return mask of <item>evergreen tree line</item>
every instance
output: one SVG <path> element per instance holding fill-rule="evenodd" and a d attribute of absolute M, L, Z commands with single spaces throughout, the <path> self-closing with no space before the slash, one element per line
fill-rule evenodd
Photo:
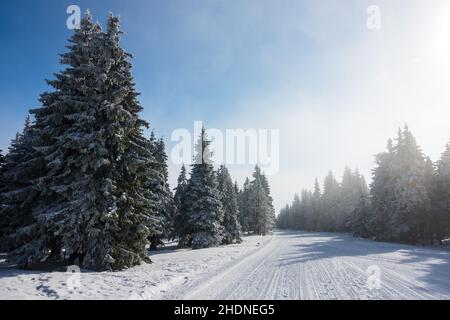
<path fill-rule="evenodd" d="M 275 211 L 273 207 L 268 180 L 257 165 L 251 182 L 247 177 L 243 190 L 239 190 L 238 184 L 233 182 L 227 168 L 222 164 L 216 172 L 210 159 L 212 155 L 208 148 L 210 143 L 206 135 L 205 129 L 203 129 L 196 146 L 196 155 L 194 163 L 191 167 L 190 177 L 188 179 L 186 167 L 182 166 L 174 196 L 175 204 L 177 209 L 172 238 L 179 238 L 179 245 L 191 247 L 195 249 L 222 244 L 228 244 L 242 241 L 242 236 L 245 232 L 264 235 L 271 231 L 275 223 Z"/>
<path fill-rule="evenodd" d="M 292 203 L 281 210 L 277 222 L 279 228 L 289 228 L 313 231 L 345 232 L 350 231 L 349 222 L 353 212 L 358 205 L 361 198 L 368 194 L 368 190 L 366 182 L 364 178 L 357 170 L 353 171 L 349 167 L 345 167 L 344 174 L 340 184 L 330 170 L 323 183 L 323 193 L 321 190 L 318 180 L 316 179 L 313 191 L 307 190 L 303 190 L 300 196 L 296 194 Z"/>
<path fill-rule="evenodd" d="M 142 110 L 131 74 L 131 55 L 120 47 L 121 32 L 119 18 L 110 15 L 106 30 L 92 20 L 92 15 L 88 12 L 69 41 L 68 52 L 61 55 L 61 63 L 67 67 L 55 75 L 55 79 L 46 82 L 53 88 L 53 92 L 45 92 L 40 96 L 41 107 L 30 111 L 33 118 L 27 117 L 23 131 L 17 134 L 5 156 L 0 153 L 0 250 L 8 252 L 10 260 L 23 268 L 73 264 L 92 270 L 120 270 L 149 261 L 148 250 L 163 244 L 163 238 L 180 238 L 180 245 L 201 248 L 241 240 L 242 230 L 240 222 L 261 219 L 261 224 L 255 224 L 254 232 L 266 234 L 274 222 L 273 205 L 267 180 L 257 167 L 253 182 L 248 182 L 247 191 L 239 191 L 237 185 L 233 183 L 227 169 L 222 166 L 216 173 L 210 161 L 195 161 L 188 180 L 183 166 L 174 196 L 169 186 L 167 162 L 164 141 L 156 138 L 153 132 L 149 138 L 144 137 L 143 130 L 150 125 L 138 116 Z M 209 143 L 203 129 L 195 156 L 208 160 L 207 147 Z M 254 191 L 244 202 L 240 195 L 248 192 L 249 188 Z M 243 219 L 241 211 L 250 215 Z"/>
<path fill-rule="evenodd" d="M 316 179 L 314 191 L 303 191 L 301 197 L 295 196 L 293 203 L 282 209 L 277 220 L 277 227 L 316 231 L 350 232 L 358 236 L 385 241 L 393 241 L 414 244 L 437 244 L 450 235 L 450 143 L 439 160 L 435 164 L 422 152 L 410 130 L 406 127 L 399 129 L 395 140 L 389 140 L 386 151 L 376 155 L 376 166 L 372 173 L 372 181 L 368 189 L 363 177 L 356 171 L 346 168 L 341 183 L 338 183 L 330 172 L 324 182 L 324 190 L 322 193 Z"/>

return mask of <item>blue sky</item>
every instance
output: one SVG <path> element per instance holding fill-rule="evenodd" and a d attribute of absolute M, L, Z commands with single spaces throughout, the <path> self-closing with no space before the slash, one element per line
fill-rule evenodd
<path fill-rule="evenodd" d="M 71 32 L 65 27 L 67 5 L 76 4 L 84 11 L 89 8 L 96 19 L 103 24 L 109 12 L 120 15 L 124 33 L 123 46 L 134 55 L 134 74 L 138 89 L 142 94 L 142 103 L 146 110 L 144 114 L 160 134 L 167 134 L 179 124 L 191 123 L 193 119 L 201 119 L 211 125 L 219 124 L 228 113 L 236 112 L 240 101 L 246 97 L 270 90 L 278 83 L 286 80 L 287 73 L 310 74 L 318 52 L 314 42 L 306 34 L 299 33 L 293 38 L 279 36 L 284 30 L 266 19 L 272 12 L 259 8 L 264 1 L 248 1 L 245 5 L 235 1 L 141 1 L 133 0 L 128 2 L 118 1 L 3 1 L 0 16 L 1 37 L 3 44 L 0 57 L 4 63 L 0 83 L 1 109 L 5 120 L 2 124 L 0 146 L 4 148 L 16 130 L 20 127 L 28 109 L 38 105 L 37 99 L 40 93 L 47 89 L 44 79 L 52 78 L 52 74 L 62 68 L 58 63 L 58 54 L 64 51 Z M 314 78 L 304 77 L 304 86 L 313 86 Z M 281 62 L 278 66 L 266 62 L 275 58 Z M 270 8 L 276 3 L 269 0 Z M 288 66 L 282 61 L 290 61 Z"/>
<path fill-rule="evenodd" d="M 133 56 L 133 72 L 144 110 L 142 117 L 149 121 L 157 134 L 166 137 L 169 151 L 173 144 L 169 140 L 173 130 L 179 128 L 193 129 L 194 120 L 201 120 L 210 128 L 272 128 L 281 129 L 280 172 L 271 178 L 276 206 L 280 207 L 304 187 L 311 187 L 315 176 L 324 177 L 330 168 L 339 176 L 345 164 L 359 168 L 369 179 L 374 154 L 383 150 L 387 139 L 394 135 L 398 126 L 408 123 L 426 152 L 436 161 L 450 135 L 448 119 L 450 65 L 447 61 L 450 51 L 449 7 L 445 0 L 437 0 L 430 4 L 416 0 L 369 1 L 361 0 L 328 1 L 322 0 L 205 0 L 55 1 L 16 1 L 2 0 L 0 8 L 0 71 L 0 149 L 5 150 L 16 131 L 20 130 L 29 108 L 39 107 L 38 95 L 48 89 L 44 81 L 61 69 L 57 55 L 63 52 L 72 32 L 66 28 L 66 8 L 71 4 L 78 4 L 83 12 L 89 8 L 97 20 L 104 24 L 109 12 L 120 15 L 124 34 L 122 44 Z M 367 7 L 374 4 L 381 8 L 382 28 L 376 32 L 366 29 Z M 250 172 L 248 167 L 233 168 L 232 172 L 240 183 Z M 178 167 L 171 164 L 170 171 L 172 185 L 176 178 Z"/>

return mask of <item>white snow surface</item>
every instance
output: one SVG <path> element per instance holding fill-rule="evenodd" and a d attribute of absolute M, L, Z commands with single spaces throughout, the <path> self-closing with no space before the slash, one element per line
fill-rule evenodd
<path fill-rule="evenodd" d="M 154 263 L 143 265 L 121 272 L 94 272 L 82 270 L 80 274 L 63 272 L 25 271 L 0 265 L 0 299 L 203 299 L 397 299 L 450 299 L 450 252 L 438 249 L 376 242 L 340 234 L 287 231 L 278 231 L 266 237 L 249 236 L 240 244 L 197 250 L 169 248 L 150 255 Z M 379 270 L 379 287 L 373 285 L 373 269 Z"/>

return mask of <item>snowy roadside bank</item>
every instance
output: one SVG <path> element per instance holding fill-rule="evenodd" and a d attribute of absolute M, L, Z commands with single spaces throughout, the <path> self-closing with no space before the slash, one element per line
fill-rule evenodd
<path fill-rule="evenodd" d="M 12 268 L 0 267 L 0 299 L 132 299 L 253 300 L 280 299 L 284 300 L 323 299 L 343 300 L 364 299 L 400 300 L 407 299 L 450 299 L 450 251 L 399 244 L 376 242 L 343 234 L 288 231 L 279 231 L 268 237 L 255 236 L 245 237 L 243 243 L 199 250 L 169 248 L 152 254 L 153 264 L 140 266 L 119 272 L 96 272 L 84 271 L 80 273 L 24 271 Z"/>
<path fill-rule="evenodd" d="M 32 271 L 19 270 L 14 268 L 0 267 L 0 299 L 140 299 L 181 299 L 190 288 L 198 285 L 203 279 L 212 277 L 218 273 L 259 250 L 271 241 L 272 237 L 249 236 L 244 238 L 243 243 L 192 251 L 188 249 L 167 249 L 150 254 L 154 263 L 135 267 L 125 271 L 115 272 L 92 272 L 83 270 L 79 273 Z"/>

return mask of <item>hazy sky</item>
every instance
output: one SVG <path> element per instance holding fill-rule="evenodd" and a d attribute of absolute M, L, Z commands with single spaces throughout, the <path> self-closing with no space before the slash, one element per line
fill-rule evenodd
<path fill-rule="evenodd" d="M 387 138 L 395 136 L 397 128 L 407 122 L 425 153 L 436 161 L 450 137 L 450 1 L 396 0 L 380 1 L 350 0 L 334 1 L 267 0 L 69 1 L 2 1 L 0 13 L 0 38 L 2 42 L 0 53 L 0 148 L 5 150 L 16 131 L 20 130 L 28 109 L 39 106 L 37 98 L 47 88 L 44 80 L 60 69 L 58 54 L 63 52 L 71 31 L 66 29 L 66 9 L 69 4 L 78 4 L 83 11 L 90 7 L 95 19 L 104 22 L 109 11 L 122 17 L 123 46 L 134 55 L 134 74 L 144 110 L 142 117 L 149 121 L 158 135 L 165 136 L 169 153 L 174 144 L 169 141 L 172 130 L 179 128 L 193 129 L 194 120 L 202 120 L 207 126 L 221 129 L 232 128 L 280 129 L 280 173 L 269 177 L 277 209 L 292 199 L 295 192 L 311 187 L 316 176 L 322 179 L 331 168 L 339 178 L 345 165 L 359 168 L 369 181 L 375 154 L 384 150 Z M 381 30 L 369 30 L 366 25 L 369 5 L 377 5 L 381 11 Z M 251 168 L 232 166 L 232 174 L 241 183 L 246 175 L 251 175 Z M 171 182 L 173 186 L 179 167 L 170 164 Z"/>

